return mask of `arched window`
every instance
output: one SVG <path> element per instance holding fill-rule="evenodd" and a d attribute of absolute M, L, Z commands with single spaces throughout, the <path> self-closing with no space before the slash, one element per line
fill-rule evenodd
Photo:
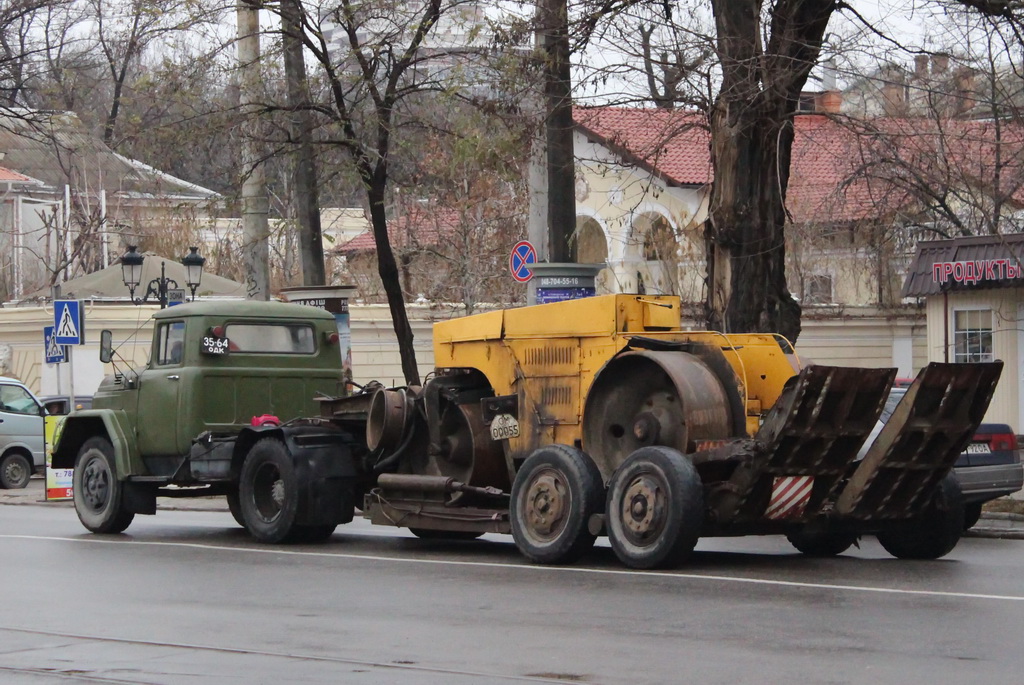
<path fill-rule="evenodd" d="M 606 262 L 608 255 L 608 246 L 604 231 L 596 220 L 590 217 L 578 217 L 577 222 L 577 262 L 583 264 L 598 264 Z"/>

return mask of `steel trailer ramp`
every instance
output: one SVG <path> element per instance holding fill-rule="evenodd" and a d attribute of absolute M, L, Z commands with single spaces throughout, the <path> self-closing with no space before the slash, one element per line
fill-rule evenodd
<path fill-rule="evenodd" d="M 746 450 L 729 479 L 713 493 L 710 501 L 715 520 L 722 525 L 762 521 L 767 517 L 792 523 L 810 520 L 834 500 L 835 492 L 847 474 L 860 448 L 873 429 L 883 408 L 896 371 L 890 368 L 871 369 L 814 365 L 806 368 L 789 382 L 754 438 L 734 447 Z M 775 506 L 780 488 L 794 482 L 810 492 L 796 505 L 780 511 Z"/>
<path fill-rule="evenodd" d="M 984 418 L 1003 366 L 1001 361 L 985 363 L 931 363 L 920 372 L 848 481 L 836 502 L 835 513 L 841 517 L 864 521 L 909 518 L 926 506 L 935 488 L 948 473 Z"/>

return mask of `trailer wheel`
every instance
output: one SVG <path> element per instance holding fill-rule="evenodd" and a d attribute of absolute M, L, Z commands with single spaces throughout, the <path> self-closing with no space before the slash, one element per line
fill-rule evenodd
<path fill-rule="evenodd" d="M 241 504 L 239 491 L 236 489 L 228 492 L 226 498 L 229 510 L 233 518 L 240 527 L 246 527 L 245 520 L 241 508 Z"/>
<path fill-rule="evenodd" d="M 700 477 L 692 463 L 678 451 L 664 446 L 651 446 L 636 450 L 617 468 L 611 479 L 608 492 L 606 522 L 609 539 L 616 556 L 627 566 L 640 569 L 671 568 L 682 562 L 692 551 L 699 537 L 704 515 L 703 489 Z"/>
<path fill-rule="evenodd" d="M 7 489 L 23 489 L 28 485 L 32 472 L 32 467 L 29 461 L 23 454 L 16 452 L 12 452 L 0 458 L 0 488 Z"/>
<path fill-rule="evenodd" d="M 857 541 L 857 534 L 826 527 L 810 529 L 806 528 L 797 532 L 788 534 L 787 538 L 794 548 L 806 556 L 821 558 L 833 557 L 843 553 Z"/>
<path fill-rule="evenodd" d="M 539 448 L 530 455 L 516 474 L 511 493 L 510 520 L 514 540 L 521 553 L 534 562 L 544 564 L 561 564 L 574 562 L 593 546 L 596 536 L 588 531 L 588 521 L 593 514 L 601 512 L 603 490 L 600 472 L 588 455 L 576 448 L 556 444 Z"/>
<path fill-rule="evenodd" d="M 879 532 L 876 537 L 886 551 L 899 559 L 935 559 L 945 556 L 956 546 L 964 529 L 964 506 L 962 492 L 954 474 L 949 474 L 939 483 L 932 500 L 919 517 Z"/>
<path fill-rule="evenodd" d="M 410 532 L 417 537 L 424 540 L 457 541 L 469 541 L 474 540 L 485 534 L 481 531 L 453 531 L 432 529 L 414 528 L 409 528 Z"/>
<path fill-rule="evenodd" d="M 240 507 L 244 525 L 253 537 L 262 542 L 277 543 L 286 541 L 294 531 L 298 505 L 298 483 L 294 465 L 283 443 L 275 438 L 264 438 L 255 443 L 249 452 L 242 467 L 239 488 Z"/>
<path fill-rule="evenodd" d="M 83 525 L 93 533 L 119 533 L 124 531 L 134 519 L 134 513 L 123 509 L 123 483 L 116 478 L 113 447 L 106 438 L 94 437 L 86 440 L 77 454 L 73 477 L 73 498 L 76 512 Z"/>

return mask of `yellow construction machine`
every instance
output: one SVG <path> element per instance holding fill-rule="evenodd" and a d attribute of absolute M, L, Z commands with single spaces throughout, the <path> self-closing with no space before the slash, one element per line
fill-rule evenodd
<path fill-rule="evenodd" d="M 920 374 L 866 453 L 860 449 L 879 419 L 896 370 L 804 365 L 781 336 L 681 330 L 679 299 L 667 296 L 610 295 L 558 303 L 490 312 L 434 325 L 435 371 L 421 387 L 371 388 L 357 396 L 323 402 L 323 417 L 348 426 L 365 424 L 366 452 L 361 457 L 367 478 L 362 511 L 375 523 L 408 527 L 421 537 L 473 538 L 487 532 L 511 533 L 521 553 L 538 563 L 571 563 L 590 548 L 598 535 L 607 535 L 619 560 L 633 568 L 671 567 L 685 559 L 701 536 L 786 534 L 799 551 L 812 555 L 838 555 L 864 534 L 874 534 L 897 557 L 936 558 L 949 552 L 961 537 L 963 511 L 950 469 L 986 412 L 1002 364 L 930 364 Z"/>

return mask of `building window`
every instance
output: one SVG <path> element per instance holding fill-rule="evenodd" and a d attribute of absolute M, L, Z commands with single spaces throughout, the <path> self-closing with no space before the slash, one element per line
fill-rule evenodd
<path fill-rule="evenodd" d="M 993 360 L 992 339 L 992 311 L 987 310 L 962 310 L 954 312 L 953 330 L 954 352 L 953 362 L 989 362 Z"/>
<path fill-rule="evenodd" d="M 833 302 L 833 295 L 832 291 L 833 285 L 831 275 L 811 275 L 804 280 L 803 289 L 803 302 L 806 304 L 826 304 Z"/>

